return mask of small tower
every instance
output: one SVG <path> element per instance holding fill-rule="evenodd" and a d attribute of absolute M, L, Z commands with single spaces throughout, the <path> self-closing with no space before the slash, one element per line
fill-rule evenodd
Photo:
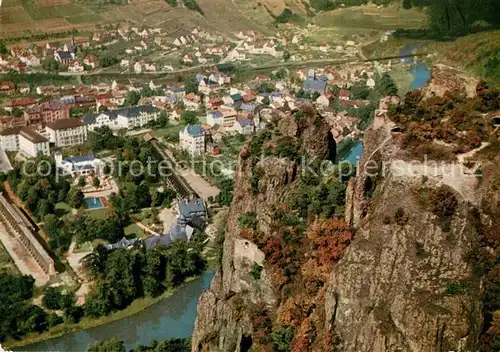
<path fill-rule="evenodd" d="M 56 164 L 56 166 L 60 167 L 61 165 L 62 167 L 62 153 L 60 151 L 56 151 L 58 152 L 55 152 L 54 157 Z"/>

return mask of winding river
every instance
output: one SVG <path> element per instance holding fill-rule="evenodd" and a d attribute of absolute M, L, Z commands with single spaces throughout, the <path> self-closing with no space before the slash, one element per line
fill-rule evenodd
<path fill-rule="evenodd" d="M 67 334 L 60 337 L 21 347 L 16 351 L 62 351 L 67 352 L 71 351 L 80 352 L 86 351 L 90 344 L 115 337 L 124 341 L 127 350 L 140 345 L 147 345 L 153 340 L 190 337 L 194 328 L 197 311 L 197 303 L 201 292 L 208 288 L 213 277 L 214 272 L 206 272 L 203 276 L 184 285 L 169 297 L 137 314 L 130 317 L 112 322 L 108 324 Z"/>

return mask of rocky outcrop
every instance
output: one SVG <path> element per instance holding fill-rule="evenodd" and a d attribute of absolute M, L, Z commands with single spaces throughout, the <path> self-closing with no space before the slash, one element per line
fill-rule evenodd
<path fill-rule="evenodd" d="M 345 213 L 346 222 L 356 229 L 356 234 L 344 257 L 335 265 L 319 295 L 307 305 L 294 305 L 306 318 L 300 326 L 293 344 L 293 351 L 331 351 L 364 352 L 399 351 L 403 352 L 460 351 L 473 351 L 481 328 L 480 283 L 474 277 L 467 258 L 476 240 L 470 219 L 471 207 L 478 199 L 475 194 L 475 176 L 455 174 L 457 165 L 431 165 L 412 163 L 400 148 L 400 134 L 394 131 L 392 123 L 380 116 L 365 133 L 364 152 L 357 175 L 349 182 Z M 192 341 L 193 351 L 248 351 L 254 337 L 254 316 L 265 310 L 273 320 L 284 304 L 279 297 L 263 252 L 243 235 L 238 219 L 243 214 L 251 212 L 256 214 L 258 232 L 263 236 L 272 236 L 273 208 L 285 201 L 295 186 L 299 167 L 296 160 L 272 157 L 252 159 L 251 150 L 239 160 L 233 201 L 227 225 L 222 264 L 207 292 L 203 293 L 199 300 L 198 315 Z M 292 138 L 304 155 L 325 159 L 332 150 L 328 129 L 321 118 L 306 109 L 299 116 L 282 114 L 277 120 L 278 135 Z M 441 212 L 431 195 L 441 188 L 453 196 L 453 208 L 451 212 Z M 264 267 L 259 280 L 252 279 L 251 268 L 256 263 Z M 315 323 L 319 318 L 324 331 L 318 331 Z M 310 289 L 308 282 L 303 289 Z"/>
<path fill-rule="evenodd" d="M 399 159 L 398 134 L 391 133 L 389 122 L 377 121 L 365 134 L 364 151 L 357 177 L 351 180 L 348 188 L 346 220 L 356 227 L 356 236 L 345 256 L 337 265 L 331 275 L 325 300 L 327 321 L 326 328 L 332 329 L 340 351 L 352 352 L 403 351 L 407 352 L 452 351 L 473 351 L 480 332 L 481 318 L 481 309 L 478 298 L 479 284 L 472 276 L 472 270 L 467 258 L 475 241 L 469 217 L 471 194 L 476 178 L 461 174 L 449 175 L 454 165 L 424 166 Z M 422 204 L 427 193 L 443 185 L 449 186 L 458 201 L 454 214 L 445 224 L 429 207 Z"/>
<path fill-rule="evenodd" d="M 260 279 L 256 281 L 252 276 L 251 271 L 254 264 L 263 264 L 264 254 L 255 244 L 241 236 L 242 231 L 238 219 L 243 214 L 252 212 L 256 214 L 258 231 L 264 236 L 272 236 L 272 209 L 284 201 L 292 190 L 297 177 L 299 165 L 297 161 L 286 158 L 269 157 L 253 158 L 251 149 L 238 161 L 233 201 L 230 210 L 226 230 L 221 267 L 212 281 L 210 289 L 202 294 L 199 300 L 197 318 L 192 340 L 192 351 L 246 351 L 253 332 L 251 307 L 258 307 L 274 313 L 278 303 L 273 284 L 264 264 Z M 324 158 L 329 154 L 328 146 L 329 130 L 322 118 L 310 107 L 305 107 L 302 111 L 292 114 L 281 113 L 276 119 L 279 138 L 288 137 L 295 143 L 301 154 L 311 158 Z"/>
<path fill-rule="evenodd" d="M 425 86 L 423 90 L 426 97 L 436 96 L 443 97 L 448 92 L 452 92 L 461 91 L 465 93 L 467 97 L 474 97 L 476 94 L 476 87 L 479 82 L 477 78 L 468 73 L 464 72 L 452 67 L 442 64 L 435 64 L 432 68 L 431 79 Z"/>

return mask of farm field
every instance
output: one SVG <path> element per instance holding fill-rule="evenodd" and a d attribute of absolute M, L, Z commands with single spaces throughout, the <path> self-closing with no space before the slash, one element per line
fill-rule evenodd
<path fill-rule="evenodd" d="M 346 8 L 318 14 L 315 18 L 315 22 L 318 26 L 327 27 L 338 27 L 364 29 L 391 30 L 401 28 L 420 28 L 426 25 L 426 15 L 423 11 L 415 9 L 408 10 L 400 8 L 397 6 L 390 6 L 379 9 L 376 5 L 366 5 L 354 8 Z"/>

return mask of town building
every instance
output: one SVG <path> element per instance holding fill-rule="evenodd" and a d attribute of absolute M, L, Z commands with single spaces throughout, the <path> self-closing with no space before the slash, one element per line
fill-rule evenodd
<path fill-rule="evenodd" d="M 63 159 L 61 152 L 56 152 L 54 157 L 55 157 L 56 166 L 64 171 L 65 173 L 74 177 L 78 176 L 85 175 L 95 174 L 100 172 L 99 170 L 103 169 L 105 164 L 101 159 L 96 158 L 94 154 L 92 154 L 81 156 L 70 157 Z"/>
<path fill-rule="evenodd" d="M 64 119 L 58 120 L 51 124 L 47 125 L 46 130 L 49 136 L 49 141 L 54 144 L 58 147 L 63 147 L 75 145 L 82 144 L 87 140 L 87 128 L 83 122 L 79 119 L 73 118 L 68 119 Z"/>
<path fill-rule="evenodd" d="M 199 125 L 189 125 L 182 129 L 179 133 L 179 142 L 180 148 L 187 151 L 192 155 L 199 155 L 205 153 L 205 132 L 203 127 Z"/>
<path fill-rule="evenodd" d="M 19 150 L 25 155 L 29 157 L 36 157 L 40 154 L 48 156 L 50 154 L 49 143 L 48 139 L 39 134 L 35 131 L 28 127 L 24 127 L 20 130 L 19 137 Z"/>
<path fill-rule="evenodd" d="M 37 125 L 41 127 L 44 125 L 49 124 L 61 119 L 69 119 L 69 106 L 58 101 L 52 101 L 50 102 L 43 103 L 25 110 L 24 113 L 24 117 L 27 125 Z"/>
<path fill-rule="evenodd" d="M 131 129 L 141 127 L 157 119 L 160 114 L 160 110 L 154 106 L 146 105 L 139 105 L 139 106 L 123 108 L 97 114 L 88 114 L 84 116 L 83 121 L 89 130 L 91 131 L 99 127 L 107 126 L 110 128 L 115 130 L 120 129 Z"/>
<path fill-rule="evenodd" d="M 22 127 L 9 127 L 0 132 L 0 146 L 2 150 L 6 151 L 15 152 L 19 151 L 19 134 Z"/>

